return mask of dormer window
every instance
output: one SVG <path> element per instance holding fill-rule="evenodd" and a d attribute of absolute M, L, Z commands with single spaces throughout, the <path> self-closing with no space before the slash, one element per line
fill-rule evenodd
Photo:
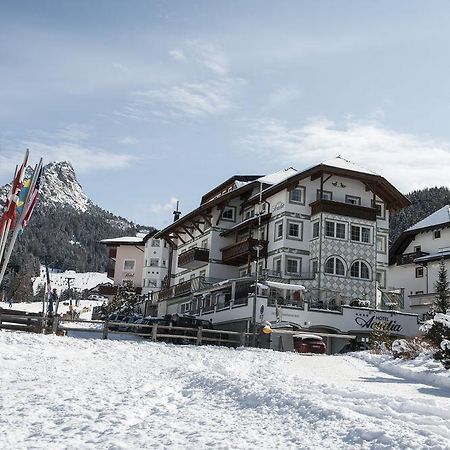
<path fill-rule="evenodd" d="M 236 212 L 236 208 L 232 206 L 226 206 L 223 211 L 222 214 L 222 219 L 226 221 L 230 221 L 234 222 L 235 220 Z"/>
<path fill-rule="evenodd" d="M 289 192 L 289 202 L 292 203 L 305 205 L 305 187 L 301 186 L 294 189 Z"/>
<path fill-rule="evenodd" d="M 434 233 L 434 239 L 439 239 L 441 236 L 441 231 L 439 230 L 435 230 Z"/>

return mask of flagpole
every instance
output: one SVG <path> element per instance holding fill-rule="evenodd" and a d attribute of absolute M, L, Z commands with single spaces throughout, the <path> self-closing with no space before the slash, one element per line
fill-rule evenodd
<path fill-rule="evenodd" d="M 0 266 L 2 259 L 3 255 L 6 245 L 7 239 L 10 229 L 11 224 L 11 220 L 9 218 L 5 221 L 3 221 L 1 237 L 0 238 Z M 11 205 L 10 205 L 13 194 L 14 186 L 19 169 L 19 166 L 16 167 L 13 179 L 11 183 L 11 187 L 9 193 L 6 204 L 4 214 L 6 214 Z"/>
<path fill-rule="evenodd" d="M 21 212 L 19 217 L 16 221 L 16 224 L 6 252 L 2 268 L 0 274 L 0 285 L 2 283 L 6 269 L 8 263 L 14 247 L 16 241 L 20 231 L 22 228 L 22 223 L 27 213 L 30 206 L 31 206 L 29 200 L 34 188 L 36 184 L 37 178 L 39 174 L 39 170 L 42 165 L 42 159 L 41 159 L 35 170 L 30 184 L 30 188 L 25 199 L 24 206 Z"/>

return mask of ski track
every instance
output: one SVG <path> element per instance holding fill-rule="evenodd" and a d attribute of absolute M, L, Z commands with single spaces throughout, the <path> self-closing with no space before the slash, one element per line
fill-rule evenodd
<path fill-rule="evenodd" d="M 306 356 L 262 350 L 183 346 L 146 342 L 108 341 L 37 335 L 0 331 L 0 425 L 2 449 L 85 449 L 198 448 L 249 449 L 267 447 L 286 449 L 450 449 L 450 391 L 394 376 L 363 360 L 350 356 Z"/>

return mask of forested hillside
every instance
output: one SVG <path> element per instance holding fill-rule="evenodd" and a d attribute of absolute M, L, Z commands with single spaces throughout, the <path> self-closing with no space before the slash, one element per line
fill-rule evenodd
<path fill-rule="evenodd" d="M 394 241 L 401 233 L 403 231 L 426 217 L 437 210 L 450 203 L 450 189 L 446 187 L 434 187 L 413 191 L 405 196 L 412 202 L 411 206 L 391 215 L 390 226 L 390 232 L 391 240 Z"/>
<path fill-rule="evenodd" d="M 105 247 L 98 243 L 100 239 L 134 235 L 143 228 L 121 217 L 116 216 L 98 207 L 85 195 L 69 162 L 49 163 L 44 168 L 40 198 L 29 224 L 15 246 L 3 285 L 8 295 L 18 296 L 25 299 L 31 296 L 30 278 L 39 274 L 39 266 L 46 261 L 51 267 L 63 270 L 71 269 L 78 272 L 95 271 L 106 271 L 107 253 Z M 4 205 L 9 186 L 4 186 L 0 191 L 0 206 Z"/>

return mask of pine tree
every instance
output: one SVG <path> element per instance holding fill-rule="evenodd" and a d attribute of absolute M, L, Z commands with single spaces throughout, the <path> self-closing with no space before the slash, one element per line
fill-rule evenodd
<path fill-rule="evenodd" d="M 436 297 L 434 302 L 433 309 L 435 313 L 443 313 L 445 314 L 450 305 L 449 304 L 450 297 L 449 284 L 447 278 L 447 270 L 445 265 L 444 260 L 441 260 L 439 269 L 438 278 L 435 284 Z"/>
<path fill-rule="evenodd" d="M 113 299 L 107 306 L 106 315 L 116 311 L 119 311 L 125 314 L 133 314 L 135 306 L 139 299 L 139 297 L 136 293 L 135 289 L 130 281 L 125 281 L 123 285 L 119 287 L 117 292 Z"/>

